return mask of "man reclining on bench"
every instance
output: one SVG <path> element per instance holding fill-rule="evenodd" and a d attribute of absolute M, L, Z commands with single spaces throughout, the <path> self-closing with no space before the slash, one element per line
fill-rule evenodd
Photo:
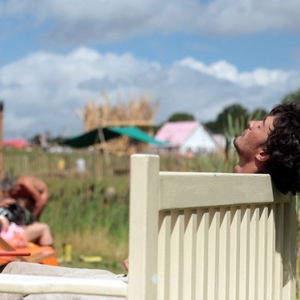
<path fill-rule="evenodd" d="M 294 194 L 300 191 L 300 106 L 291 102 L 290 104 L 282 104 L 275 106 L 264 120 L 254 121 L 250 121 L 247 128 L 240 136 L 235 139 L 234 144 L 238 154 L 239 162 L 233 170 L 238 173 L 266 173 L 270 174 L 273 181 L 277 188 L 283 193 L 290 192 Z M 4 268 L 3 273 L 16 274 L 39 275 L 85 278 L 118 278 L 123 279 L 125 278 L 103 270 L 92 270 L 43 266 L 43 265 L 14 262 L 9 264 Z M 23 299 L 23 295 L 8 295 L 7 298 L 1 295 L 1 299 Z M 44 295 L 30 295 L 30 299 L 49 299 Z M 91 296 L 82 296 L 77 299 L 92 299 Z M 72 299 L 72 295 L 64 295 L 64 299 Z M 97 299 L 105 299 L 103 298 L 98 296 Z"/>

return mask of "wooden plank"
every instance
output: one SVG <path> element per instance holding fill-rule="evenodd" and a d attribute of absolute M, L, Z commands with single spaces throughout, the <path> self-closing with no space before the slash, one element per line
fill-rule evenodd
<path fill-rule="evenodd" d="M 230 300 L 229 295 L 229 284 L 230 276 L 229 278 L 230 255 L 230 225 L 231 221 L 230 216 L 231 216 L 231 212 L 229 208 L 221 207 L 220 210 L 220 237 L 219 248 L 220 246 L 219 255 L 219 271 L 218 290 L 218 294 L 220 295 L 219 299 Z"/>
<path fill-rule="evenodd" d="M 219 274 L 218 270 L 219 264 L 219 258 L 218 260 L 220 247 L 219 240 L 220 216 L 220 211 L 210 207 L 209 212 L 209 229 L 207 233 L 208 237 L 208 260 L 206 263 L 208 266 L 207 275 L 208 279 L 207 294 L 207 299 L 218 299 L 218 285 L 217 285 L 219 278 Z"/>
<path fill-rule="evenodd" d="M 259 223 L 258 242 L 258 264 L 259 268 L 258 277 L 258 299 L 267 299 L 266 289 L 267 287 L 267 279 L 268 275 L 267 264 L 267 256 L 271 255 L 272 254 L 268 253 L 267 244 L 268 230 L 267 224 L 268 210 L 268 206 L 265 206 L 260 209 Z"/>
<path fill-rule="evenodd" d="M 232 207 L 231 210 L 230 239 L 229 237 L 230 249 L 230 253 L 229 276 L 229 300 L 239 300 L 239 288 L 240 266 L 240 241 L 241 237 L 240 230 L 241 216 L 241 212 L 240 207 Z"/>
<path fill-rule="evenodd" d="M 182 212 L 172 211 L 171 214 L 171 228 L 170 251 L 170 262 L 171 260 L 170 269 L 170 280 L 169 284 L 170 294 L 170 300 L 183 300 L 183 291 L 182 287 L 183 279 L 183 242 L 184 220 L 184 216 Z"/>
<path fill-rule="evenodd" d="M 239 285 L 239 299 L 249 300 L 249 262 L 250 250 L 249 252 L 250 244 L 250 216 L 251 210 L 250 206 L 241 206 L 241 213 L 240 236 L 241 234 L 240 241 L 241 241 L 240 248 L 240 277 L 237 282 Z"/>
<path fill-rule="evenodd" d="M 157 277 L 157 258 L 158 236 L 158 214 L 159 182 L 158 178 L 159 172 L 159 157 L 152 155 L 144 155 L 139 154 L 131 156 L 130 207 L 130 236 L 129 249 L 130 271 L 130 280 L 135 283 L 128 286 L 128 298 L 132 300 L 152 300 L 157 298 L 157 285 L 156 281 Z"/>
<path fill-rule="evenodd" d="M 157 275 L 159 279 L 158 283 L 157 298 L 159 300 L 164 300 L 169 299 L 169 289 L 168 289 L 170 282 L 170 263 L 171 265 L 170 256 L 170 247 L 171 225 L 171 217 L 170 212 L 165 212 L 163 211 L 159 213 L 159 224 L 158 247 L 158 265 L 157 263 L 158 270 Z"/>
<path fill-rule="evenodd" d="M 183 251 L 184 255 L 183 260 L 183 292 L 184 290 L 183 299 L 186 300 L 191 299 L 195 299 L 195 287 L 196 283 L 195 278 L 195 269 L 196 249 L 195 245 L 196 241 L 196 228 L 197 214 L 193 211 L 189 210 L 185 210 L 184 215 L 185 213 L 184 245 Z"/>
<path fill-rule="evenodd" d="M 267 268 L 268 272 L 267 276 L 266 295 L 267 295 L 266 300 L 273 300 L 275 299 L 275 295 L 274 278 L 276 277 L 275 272 L 275 255 L 276 251 L 275 242 L 276 231 L 275 224 L 275 215 L 276 205 L 270 205 L 269 208 L 269 212 L 267 224 L 268 228 L 267 229 L 268 234 L 267 238 L 267 242 L 268 254 L 266 260 L 267 258 Z"/>
<path fill-rule="evenodd" d="M 253 205 L 251 206 L 250 227 L 250 235 L 249 268 L 249 299 L 253 299 L 258 300 L 257 296 L 258 290 L 257 292 L 258 268 L 258 254 L 259 246 L 258 241 L 259 211 L 259 207 Z"/>
<path fill-rule="evenodd" d="M 207 299 L 208 282 L 208 278 L 207 274 L 208 270 L 208 259 L 209 255 L 208 250 L 208 234 L 207 234 L 209 226 L 209 214 L 208 210 L 198 209 L 197 212 L 198 219 L 197 222 L 197 229 L 196 252 L 196 274 L 195 279 L 198 284 L 196 284 L 196 289 L 195 293 L 196 295 L 195 299 Z"/>
<path fill-rule="evenodd" d="M 203 207 L 241 205 L 253 204 L 258 203 L 289 202 L 291 198 L 290 194 L 284 195 L 280 193 L 273 187 L 271 179 L 269 175 L 257 174 L 201 173 L 173 172 L 160 172 L 160 198 L 159 209 L 181 209 Z M 253 197 L 253 192 L 255 188 L 255 197 Z"/>
<path fill-rule="evenodd" d="M 275 221 L 276 227 L 275 254 L 274 261 L 275 259 L 275 272 L 273 273 L 277 274 L 274 279 L 274 300 L 281 300 L 282 298 L 282 294 L 283 290 L 282 289 L 283 277 L 284 269 L 283 271 L 282 257 L 281 253 L 283 253 L 284 245 L 284 204 L 278 204 L 277 206 L 276 204 Z"/>
<path fill-rule="evenodd" d="M 121 296 L 126 296 L 127 292 L 127 284 L 120 280 L 114 280 L 75 278 L 66 278 L 45 276 L 23 275 L 5 274 L 1 274 L 0 289 L 1 292 L 20 293 L 24 295 L 46 293 L 64 293 L 75 294 L 98 295 Z M 55 295 L 52 296 L 55 300 Z"/>

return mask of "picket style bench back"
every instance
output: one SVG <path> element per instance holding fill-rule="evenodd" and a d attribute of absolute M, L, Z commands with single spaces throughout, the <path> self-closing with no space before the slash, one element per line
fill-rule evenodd
<path fill-rule="evenodd" d="M 296 197 L 291 195 L 282 195 L 273 186 L 269 175 L 248 174 L 201 173 L 179 172 L 159 172 L 159 156 L 138 154 L 131 157 L 130 179 L 130 225 L 129 254 L 130 268 L 128 285 L 123 282 L 110 280 L 69 279 L 45 277 L 33 279 L 32 276 L 0 274 L 0 291 L 31 293 L 70 293 L 123 296 L 130 300 L 281 300 L 295 300 L 296 246 Z"/>
<path fill-rule="evenodd" d="M 185 300 L 190 299 L 215 300 L 283 300 L 295 300 L 296 246 L 296 196 L 280 194 L 273 185 L 269 175 L 253 174 L 203 173 L 179 172 L 159 172 L 159 156 L 133 155 L 131 161 L 130 267 L 130 277 L 129 292 L 136 293 L 135 299 Z"/>

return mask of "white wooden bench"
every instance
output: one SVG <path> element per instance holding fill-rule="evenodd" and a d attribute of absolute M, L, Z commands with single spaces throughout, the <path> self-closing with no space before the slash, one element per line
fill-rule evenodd
<path fill-rule="evenodd" d="M 269 175 L 251 174 L 200 173 L 176 172 L 159 172 L 159 157 L 154 155 L 132 155 L 131 162 L 130 204 L 130 247 L 129 252 L 130 272 L 128 285 L 119 281 L 105 281 L 84 279 L 80 280 L 57 280 L 57 278 L 44 277 L 42 281 L 32 281 L 29 276 L 0 275 L 0 291 L 29 293 L 74 293 L 76 285 L 76 293 L 87 294 L 123 296 L 131 300 L 186 300 L 190 299 L 203 300 L 295 300 L 296 246 L 297 223 L 296 218 L 296 197 L 291 195 L 282 195 L 273 186 Z"/>

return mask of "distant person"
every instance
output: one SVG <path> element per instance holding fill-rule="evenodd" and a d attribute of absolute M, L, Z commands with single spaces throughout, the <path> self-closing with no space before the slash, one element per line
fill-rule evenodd
<path fill-rule="evenodd" d="M 42 246 L 49 246 L 53 247 L 53 240 L 49 226 L 46 224 L 35 222 L 33 214 L 30 211 L 18 204 L 16 200 L 11 198 L 0 198 L 0 236 L 10 244 L 14 247 L 26 247 L 28 244 L 28 242 L 33 242 L 38 244 Z"/>
<path fill-rule="evenodd" d="M 25 199 L 25 206 L 29 211 L 33 213 L 35 220 L 39 220 L 40 215 L 47 203 L 49 196 L 49 190 L 47 184 L 43 181 L 35 177 L 29 176 L 22 176 L 17 179 L 9 178 L 5 178 L 1 181 L 0 186 L 0 190 L 2 193 L 2 197 L 12 198 L 17 200 L 21 198 Z"/>
<path fill-rule="evenodd" d="M 186 157 L 189 158 L 193 158 L 194 156 L 194 154 L 191 148 L 189 148 L 186 153 Z"/>
<path fill-rule="evenodd" d="M 43 135 L 39 137 L 40 143 L 40 145 L 43 151 L 46 152 L 48 148 L 48 140 L 46 135 Z"/>
<path fill-rule="evenodd" d="M 78 158 L 76 161 L 76 168 L 78 172 L 85 172 L 86 170 L 86 163 L 84 158 Z"/>
<path fill-rule="evenodd" d="M 63 157 L 59 159 L 58 163 L 58 167 L 59 171 L 66 171 L 67 169 L 67 162 L 66 158 Z"/>

